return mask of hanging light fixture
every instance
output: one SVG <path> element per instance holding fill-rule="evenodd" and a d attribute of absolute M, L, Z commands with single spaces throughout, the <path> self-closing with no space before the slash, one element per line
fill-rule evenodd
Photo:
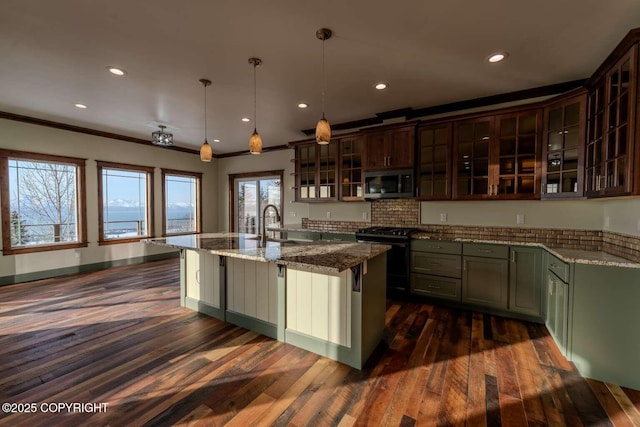
<path fill-rule="evenodd" d="M 173 135 L 168 132 L 163 131 L 167 127 L 163 125 L 159 125 L 160 130 L 152 133 L 152 144 L 165 147 L 173 146 Z"/>
<path fill-rule="evenodd" d="M 212 149 L 207 140 L 207 108 L 206 87 L 211 85 L 211 81 L 207 79 L 200 79 L 199 81 L 203 86 L 205 90 L 204 93 L 204 103 L 205 123 L 204 142 L 200 149 L 200 155 L 201 161 L 210 162 L 212 159 L 213 154 Z"/>
<path fill-rule="evenodd" d="M 329 123 L 326 119 L 324 114 L 325 104 L 325 55 L 324 42 L 332 36 L 332 31 L 326 28 L 322 28 L 316 31 L 316 37 L 323 42 L 322 59 L 322 117 L 318 122 L 316 126 L 316 142 L 322 145 L 329 144 L 331 136 L 331 131 Z"/>
<path fill-rule="evenodd" d="M 251 154 L 260 154 L 262 151 L 262 141 L 260 136 L 257 131 L 257 121 L 256 106 L 257 102 L 256 89 L 256 68 L 262 64 L 261 59 L 254 57 L 249 58 L 248 62 L 253 65 L 254 69 L 254 130 L 249 140 L 249 149 Z"/>

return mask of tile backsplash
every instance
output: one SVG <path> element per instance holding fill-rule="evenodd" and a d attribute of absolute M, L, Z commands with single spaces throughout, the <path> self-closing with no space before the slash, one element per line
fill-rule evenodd
<path fill-rule="evenodd" d="M 490 240 L 519 242 L 537 242 L 553 247 L 594 251 L 603 251 L 636 262 L 640 262 L 640 237 L 605 231 L 540 228 L 506 227 L 490 227 L 447 225 L 419 225 L 417 220 L 410 215 L 398 216 L 393 214 L 396 204 L 384 201 L 373 208 L 372 202 L 372 222 L 366 222 L 317 220 L 302 218 L 302 227 L 312 230 L 320 230 L 347 232 L 354 232 L 358 229 L 374 225 L 405 226 L 417 227 L 442 239 L 452 239 Z M 385 212 L 373 213 L 384 207 Z"/>
<path fill-rule="evenodd" d="M 414 226 L 420 222 L 420 202 L 413 199 L 382 199 L 371 201 L 371 225 L 396 226 Z"/>

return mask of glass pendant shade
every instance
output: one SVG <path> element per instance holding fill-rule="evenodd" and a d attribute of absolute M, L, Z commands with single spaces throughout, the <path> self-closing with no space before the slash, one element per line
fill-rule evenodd
<path fill-rule="evenodd" d="M 328 121 L 324 117 L 319 120 L 316 126 L 316 142 L 321 145 L 329 144 L 331 136 L 331 131 L 330 126 Z"/>
<path fill-rule="evenodd" d="M 213 154 L 211 146 L 208 144 L 207 140 L 205 140 L 200 149 L 200 155 L 201 161 L 207 162 L 211 162 Z"/>
<path fill-rule="evenodd" d="M 254 128 L 254 131 L 249 140 L 249 146 L 251 155 L 252 154 L 260 154 L 262 151 L 262 140 L 259 134 Z"/>

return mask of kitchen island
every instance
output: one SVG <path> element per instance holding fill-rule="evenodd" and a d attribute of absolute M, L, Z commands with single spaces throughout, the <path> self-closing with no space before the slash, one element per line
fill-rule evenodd
<path fill-rule="evenodd" d="M 172 247 L 181 250 L 181 305 L 339 361 L 360 369 L 382 338 L 386 308 L 385 303 L 386 252 L 390 246 L 377 244 L 333 242 L 267 241 L 263 247 L 256 235 L 237 233 L 207 233 L 148 239 L 144 243 Z"/>

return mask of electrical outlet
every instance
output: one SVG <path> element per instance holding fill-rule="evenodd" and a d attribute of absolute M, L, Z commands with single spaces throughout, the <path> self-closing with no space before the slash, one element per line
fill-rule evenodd
<path fill-rule="evenodd" d="M 328 211 L 326 213 L 326 218 L 329 219 L 331 218 L 331 213 L 332 212 Z"/>
<path fill-rule="evenodd" d="M 295 217 L 296 216 L 296 212 L 294 211 L 290 211 L 290 215 L 291 217 Z"/>
<path fill-rule="evenodd" d="M 440 216 L 440 222 L 447 222 L 448 218 L 448 214 L 446 213 L 441 213 Z"/>
<path fill-rule="evenodd" d="M 516 223 L 522 225 L 520 224 L 525 224 L 525 215 L 523 214 L 517 214 L 516 217 Z"/>
<path fill-rule="evenodd" d="M 605 216 L 604 221 L 604 228 L 609 228 L 610 226 L 610 218 L 609 216 Z"/>

